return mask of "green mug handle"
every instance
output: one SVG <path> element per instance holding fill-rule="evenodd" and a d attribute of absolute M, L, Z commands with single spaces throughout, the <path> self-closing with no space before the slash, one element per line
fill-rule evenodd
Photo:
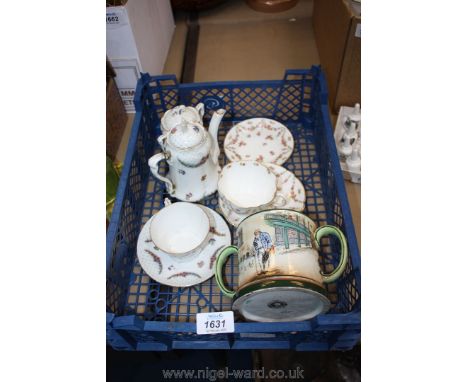
<path fill-rule="evenodd" d="M 334 226 L 329 225 L 325 225 L 316 229 L 314 233 L 314 241 L 316 246 L 319 251 L 320 249 L 320 240 L 323 236 L 330 235 L 337 237 L 339 239 L 340 243 L 341 250 L 340 261 L 337 267 L 329 274 L 325 274 L 321 272 L 323 279 L 323 283 L 330 283 L 335 281 L 341 276 L 345 269 L 347 264 L 348 258 L 348 250 L 347 241 L 342 231 L 338 228 Z"/>
<path fill-rule="evenodd" d="M 219 255 L 216 260 L 216 264 L 215 279 L 217 284 L 220 289 L 227 297 L 232 298 L 235 296 L 235 292 L 228 289 L 225 285 L 222 278 L 222 270 L 229 256 L 233 255 L 238 253 L 238 248 L 232 245 L 223 249 Z"/>

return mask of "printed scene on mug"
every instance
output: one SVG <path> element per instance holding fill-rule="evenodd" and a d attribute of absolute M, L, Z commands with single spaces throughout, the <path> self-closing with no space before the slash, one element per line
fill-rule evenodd
<path fill-rule="evenodd" d="M 304 277 L 321 284 L 320 268 L 317 261 L 313 262 L 314 266 L 310 266 L 310 256 L 318 257 L 318 253 L 312 246 L 311 236 L 314 229 L 312 222 L 293 212 L 283 213 L 273 211 L 266 214 L 260 214 L 242 223 L 237 232 L 239 251 L 239 284 L 241 285 L 262 277 L 286 275 Z M 306 261 L 307 266 L 301 266 L 302 261 Z"/>

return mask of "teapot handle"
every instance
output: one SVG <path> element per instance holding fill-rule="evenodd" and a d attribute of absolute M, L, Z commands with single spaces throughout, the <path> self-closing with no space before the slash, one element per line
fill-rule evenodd
<path fill-rule="evenodd" d="M 163 176 L 158 173 L 159 167 L 159 162 L 162 160 L 166 160 L 170 159 L 170 154 L 168 153 L 163 152 L 157 154 L 153 156 L 148 160 L 148 164 L 153 175 L 157 178 L 165 183 L 166 185 L 167 190 L 170 195 L 173 195 L 174 191 L 174 186 L 171 180 Z"/>

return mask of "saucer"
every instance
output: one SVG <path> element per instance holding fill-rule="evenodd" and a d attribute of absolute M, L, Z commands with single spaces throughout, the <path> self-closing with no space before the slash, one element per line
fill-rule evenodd
<path fill-rule="evenodd" d="M 272 205 L 270 209 L 281 208 L 294 210 L 300 212 L 304 210 L 306 197 L 304 187 L 300 180 L 290 171 L 281 166 L 269 163 L 263 163 L 263 165 L 267 167 L 275 174 L 276 178 L 277 191 L 282 191 L 282 194 L 286 197 L 287 203 L 283 206 Z M 251 214 L 239 214 L 234 211 L 229 209 L 222 200 L 218 199 L 221 212 L 229 223 L 236 227 L 245 218 Z"/>
<path fill-rule="evenodd" d="M 153 217 L 146 222 L 140 233 L 137 244 L 137 254 L 140 264 L 145 272 L 154 280 L 162 284 L 174 287 L 189 287 L 203 282 L 214 275 L 216 258 L 221 249 L 231 244 L 231 235 L 228 226 L 221 216 L 216 212 L 204 206 L 200 206 L 206 213 L 211 215 L 211 220 L 215 222 L 215 227 L 209 228 L 213 236 L 209 241 L 209 244 L 195 257 L 184 261 L 175 259 L 166 253 L 160 250 L 155 247 L 150 235 L 150 225 Z"/>
<path fill-rule="evenodd" d="M 263 118 L 253 118 L 241 122 L 232 127 L 227 134 L 224 143 L 224 147 L 225 153 L 229 160 L 233 161 L 246 160 L 253 160 L 281 165 L 288 160 L 293 151 L 294 145 L 294 140 L 290 131 L 282 124 L 274 120 Z"/>
<path fill-rule="evenodd" d="M 269 163 L 262 164 L 267 167 L 276 175 L 277 179 L 277 191 L 282 191 L 288 200 L 286 206 L 280 208 L 291 209 L 300 212 L 305 209 L 306 196 L 304 187 L 302 183 L 292 172 L 281 166 L 275 164 Z"/>

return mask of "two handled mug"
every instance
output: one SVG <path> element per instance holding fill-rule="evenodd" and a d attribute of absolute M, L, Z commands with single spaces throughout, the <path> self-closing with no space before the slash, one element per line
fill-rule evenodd
<path fill-rule="evenodd" d="M 239 311 L 247 320 L 267 322 L 305 320 L 327 311 L 330 306 L 324 284 L 336 281 L 344 272 L 348 259 L 348 250 L 346 238 L 339 228 L 329 225 L 319 227 L 307 216 L 296 211 L 280 209 L 257 212 L 244 219 L 237 228 L 236 233 L 238 247 L 230 246 L 224 249 L 217 258 L 215 275 L 218 286 L 225 295 L 233 299 L 233 310 Z M 328 234 L 338 238 L 340 245 L 340 259 L 334 270 L 326 274 L 321 271 L 319 261 L 320 239 Z M 238 257 L 238 289 L 234 292 L 225 285 L 222 275 L 223 268 L 228 258 L 235 253 Z"/>

